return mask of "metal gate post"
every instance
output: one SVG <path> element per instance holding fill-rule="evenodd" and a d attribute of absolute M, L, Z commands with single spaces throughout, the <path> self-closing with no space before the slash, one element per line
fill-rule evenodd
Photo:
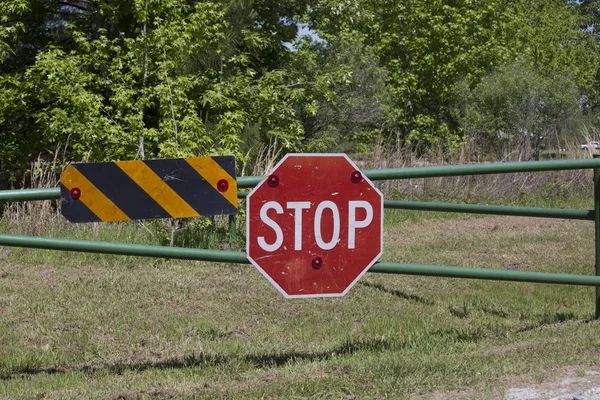
<path fill-rule="evenodd" d="M 596 276 L 600 276 L 600 168 L 594 168 L 594 209 L 595 231 L 595 272 Z M 595 292 L 595 318 L 600 320 L 600 287 L 596 285 Z M 600 155 L 596 154 L 595 153 L 594 158 L 600 158 Z"/>

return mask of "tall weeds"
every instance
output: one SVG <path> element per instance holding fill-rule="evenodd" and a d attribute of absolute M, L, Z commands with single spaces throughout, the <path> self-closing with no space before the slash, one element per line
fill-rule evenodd
<path fill-rule="evenodd" d="M 571 170 L 565 171 L 502 174 L 392 180 L 375 182 L 387 199 L 443 201 L 478 201 L 540 195 L 547 201 L 576 196 L 591 198 L 593 190 L 593 172 L 589 170 Z M 349 155 L 361 169 L 403 168 L 438 165 L 473 164 L 492 161 L 516 161 L 522 157 L 521 148 L 504 155 L 503 160 L 484 160 L 473 142 L 465 144 L 453 153 L 444 152 L 441 147 L 425 155 L 419 154 L 410 148 L 401 146 L 386 147 L 381 143 L 375 145 L 372 152 L 365 156 Z M 32 235 L 42 235 L 67 229 L 69 224 L 60 214 L 60 200 L 48 200 L 0 204 L 0 222 L 8 232 Z M 164 244 L 191 246 L 220 246 L 220 243 L 207 243 L 207 237 L 213 237 L 217 231 L 223 240 L 227 235 L 227 218 L 213 218 L 200 221 L 178 221 L 178 229 L 168 233 L 164 221 L 138 222 L 137 230 L 151 233 L 156 240 Z M 30 164 L 29 173 L 18 186 L 28 188 L 45 188 L 56 187 L 59 182 L 59 174 L 66 163 L 60 161 L 58 150 L 50 161 L 39 158 Z M 281 148 L 275 139 L 257 151 L 252 162 L 244 165 L 239 175 L 244 176 L 248 170 L 251 175 L 266 175 L 282 157 Z M 542 158 L 589 158 L 599 151 L 592 146 L 587 150 L 582 149 L 580 143 L 572 143 L 568 148 L 542 152 Z M 98 236 L 102 230 L 102 224 L 85 224 L 83 231 Z M 589 128 L 583 133 L 588 143 L 598 139 L 599 131 Z M 239 221 L 243 220 L 244 211 L 242 206 Z"/>
<path fill-rule="evenodd" d="M 19 233 L 35 235 L 52 231 L 60 225 L 65 223 L 60 213 L 59 200 L 45 200 L 41 201 L 29 201 L 0 204 L 0 223 L 6 224 L 9 230 L 14 233 Z M 46 188 L 57 187 L 59 180 L 58 170 L 62 169 L 62 165 L 58 161 L 58 152 L 57 150 L 52 161 L 47 161 L 39 157 L 30 164 L 29 173 L 23 178 L 23 182 L 20 183 L 20 187 L 31 188 Z"/>
<path fill-rule="evenodd" d="M 569 170 L 562 171 L 479 175 L 432 178 L 424 178 L 381 181 L 375 183 L 387 198 L 411 200 L 438 200 L 453 199 L 463 201 L 494 198 L 508 198 L 542 192 L 555 191 L 557 196 L 578 195 L 592 197 L 593 170 Z M 440 150 L 430 153 L 426 156 L 419 156 L 416 152 L 403 148 L 385 148 L 379 145 L 369 157 L 364 157 L 357 162 L 361 169 L 404 168 L 414 167 L 467 164 L 477 164 L 482 162 L 472 143 L 467 143 L 451 154 Z M 557 159 L 589 158 L 599 151 L 594 149 L 582 150 L 579 144 L 573 144 L 564 149 L 542 152 L 542 159 Z M 500 160 L 491 161 L 518 161 L 520 150 L 516 149 Z"/>
<path fill-rule="evenodd" d="M 282 156 L 282 148 L 278 144 L 277 137 L 270 139 L 269 144 L 260 146 L 251 168 L 253 176 L 260 176 L 265 175 L 272 170 Z M 242 176 L 243 176 L 246 168 L 242 168 Z"/>

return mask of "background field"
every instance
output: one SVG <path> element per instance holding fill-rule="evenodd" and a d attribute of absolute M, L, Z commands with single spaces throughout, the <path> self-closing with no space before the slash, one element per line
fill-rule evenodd
<path fill-rule="evenodd" d="M 565 366 L 584 371 L 598 365 L 599 323 L 593 320 L 593 289 L 571 286 L 494 282 L 368 273 L 345 297 L 331 299 L 285 300 L 251 265 L 232 265 L 7 248 L 0 248 L 0 398 L 97 398 L 120 399 L 155 398 L 503 398 L 505 388 L 519 383 L 543 382 Z M 460 214 L 386 211 L 384 260 L 473 267 L 594 274 L 593 223 L 587 222 L 507 217 L 469 217 Z M 47 235 L 157 244 L 157 238 L 134 224 L 66 226 L 57 219 L 46 223 Z M 4 222 L 1 230 L 16 233 L 14 225 Z M 589 201 L 579 199 L 574 206 L 590 207 Z"/>

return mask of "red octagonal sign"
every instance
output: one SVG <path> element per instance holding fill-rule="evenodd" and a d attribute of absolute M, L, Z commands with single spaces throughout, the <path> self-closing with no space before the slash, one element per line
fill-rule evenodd
<path fill-rule="evenodd" d="M 344 154 L 289 154 L 278 163 L 269 176 L 258 185 L 247 197 L 247 250 L 248 258 L 286 298 L 338 296 L 344 295 L 381 255 L 383 250 L 383 197 L 380 191 L 360 172 L 355 164 Z"/>

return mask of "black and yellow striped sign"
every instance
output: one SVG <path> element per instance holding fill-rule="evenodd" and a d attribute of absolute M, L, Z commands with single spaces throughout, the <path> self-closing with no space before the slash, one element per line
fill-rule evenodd
<path fill-rule="evenodd" d="M 97 163 L 81 163 L 69 165 L 61 175 L 61 190 L 62 214 L 71 222 L 99 222 L 120 221 L 157 218 L 182 218 L 237 213 L 237 189 L 235 169 L 235 156 L 216 156 L 179 159 L 143 160 Z"/>

